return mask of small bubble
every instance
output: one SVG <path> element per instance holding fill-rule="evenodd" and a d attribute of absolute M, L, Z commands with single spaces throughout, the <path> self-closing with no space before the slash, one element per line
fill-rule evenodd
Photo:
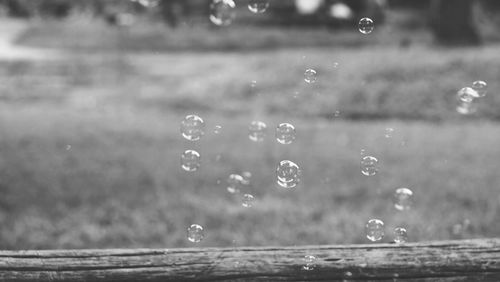
<path fill-rule="evenodd" d="M 313 69 L 308 68 L 304 73 L 304 78 L 305 82 L 310 83 L 308 84 L 315 83 L 317 80 L 317 72 Z"/>
<path fill-rule="evenodd" d="M 316 266 L 316 260 L 317 260 L 315 256 L 311 255 L 307 255 L 303 257 L 304 264 L 302 267 L 303 270 L 308 271 L 314 270 L 314 269 Z"/>
<path fill-rule="evenodd" d="M 332 65 L 334 69 L 337 69 L 339 67 L 339 63 L 338 62 L 334 62 Z"/>
<path fill-rule="evenodd" d="M 199 169 L 200 165 L 201 165 L 200 160 L 201 159 L 200 155 L 197 151 L 193 150 L 186 150 L 181 156 L 181 165 L 182 169 L 189 172 L 193 172 Z"/>
<path fill-rule="evenodd" d="M 244 194 L 242 197 L 242 206 L 248 208 L 252 207 L 255 200 L 254 196 L 250 194 Z"/>
<path fill-rule="evenodd" d="M 221 180 L 219 179 L 217 179 L 216 182 L 217 185 L 220 185 L 221 184 Z"/>
<path fill-rule="evenodd" d="M 220 134 L 222 129 L 222 126 L 218 125 L 217 124 L 214 128 L 214 134 Z"/>
<path fill-rule="evenodd" d="M 279 163 L 276 171 L 277 173 L 277 182 L 280 187 L 289 189 L 294 188 L 300 183 L 301 171 L 298 165 L 291 161 L 288 160 L 284 160 Z"/>
<path fill-rule="evenodd" d="M 192 141 L 197 141 L 201 139 L 201 138 L 204 134 L 205 124 L 203 120 L 203 119 L 196 115 L 187 115 L 181 122 L 181 124 L 180 128 L 182 136 L 186 139 Z"/>
<path fill-rule="evenodd" d="M 243 185 L 244 180 L 242 176 L 237 174 L 230 174 L 227 180 L 227 191 L 232 194 L 238 193 L 240 192 Z"/>
<path fill-rule="evenodd" d="M 374 23 L 372 19 L 366 17 L 359 20 L 358 27 L 359 31 L 364 34 L 370 34 L 374 29 Z"/>
<path fill-rule="evenodd" d="M 341 113 L 339 110 L 336 110 L 334 113 L 334 117 L 340 117 Z"/>
<path fill-rule="evenodd" d="M 473 89 L 469 87 L 464 87 L 457 92 L 457 97 L 461 102 L 470 103 L 476 98 L 479 98 L 479 94 Z"/>
<path fill-rule="evenodd" d="M 235 11 L 236 5 L 233 0 L 213 0 L 210 6 L 210 16 L 209 18 L 212 23 L 219 26 L 227 26 L 231 24 L 235 16 Z"/>
<path fill-rule="evenodd" d="M 246 186 L 250 185 L 250 181 L 252 176 L 251 172 L 246 171 L 241 174 L 241 175 L 243 179 L 242 184 L 244 185 L 248 185 Z"/>
<path fill-rule="evenodd" d="M 412 207 L 413 203 L 413 191 L 407 188 L 397 188 L 393 196 L 393 200 L 394 206 L 397 210 L 401 211 L 408 210 Z"/>
<path fill-rule="evenodd" d="M 250 84 L 251 88 L 255 88 L 257 85 L 257 81 L 256 80 L 252 80 Z"/>
<path fill-rule="evenodd" d="M 363 157 L 366 156 L 366 150 L 365 149 L 361 149 L 360 151 L 360 155 Z"/>
<path fill-rule="evenodd" d="M 476 101 L 468 102 L 459 101 L 459 103 L 456 109 L 456 110 L 459 114 L 466 115 L 473 114 L 477 112 L 477 104 L 474 102 Z"/>
<path fill-rule="evenodd" d="M 378 159 L 372 156 L 364 156 L 361 161 L 361 173 L 366 176 L 372 176 L 378 173 Z"/>
<path fill-rule="evenodd" d="M 264 122 L 258 121 L 252 121 L 250 125 L 249 126 L 249 138 L 251 141 L 258 142 L 262 142 L 267 134 L 267 126 Z"/>
<path fill-rule="evenodd" d="M 295 128 L 292 124 L 286 123 L 282 123 L 277 126 L 276 131 L 276 140 L 281 144 L 291 144 L 296 138 L 296 132 Z"/>
<path fill-rule="evenodd" d="M 366 232 L 366 236 L 370 241 L 374 242 L 379 241 L 383 238 L 385 233 L 384 230 L 384 222 L 378 219 L 370 219 L 366 224 L 365 228 Z"/>
<path fill-rule="evenodd" d="M 486 96 L 487 92 L 487 88 L 488 88 L 487 84 L 485 81 L 477 80 L 479 81 L 474 81 L 472 85 L 472 89 L 476 91 L 479 97 L 483 97 Z"/>
<path fill-rule="evenodd" d="M 406 243 L 408 240 L 407 230 L 405 228 L 401 227 L 396 227 L 394 230 L 394 242 L 399 244 L 404 243 Z"/>
<path fill-rule="evenodd" d="M 249 0 L 248 9 L 253 13 L 264 13 L 267 9 L 269 6 L 269 0 Z"/>
<path fill-rule="evenodd" d="M 197 224 L 192 224 L 187 230 L 187 237 L 189 241 L 194 243 L 198 243 L 202 241 L 204 237 L 204 232 L 203 227 Z"/>
<path fill-rule="evenodd" d="M 218 162 L 222 159 L 222 154 L 216 154 L 214 159 L 217 163 Z"/>
<path fill-rule="evenodd" d="M 132 0 L 132 2 L 134 2 L 138 3 L 144 7 L 149 8 L 153 8 L 158 6 L 160 1 L 161 0 Z"/>
<path fill-rule="evenodd" d="M 348 271 L 347 270 L 344 274 L 344 277 L 349 278 L 353 276 L 352 272 Z"/>
<path fill-rule="evenodd" d="M 71 150 L 72 146 L 71 145 L 67 145 L 65 149 L 68 151 Z"/>
<path fill-rule="evenodd" d="M 387 138 L 392 138 L 394 132 L 394 128 L 393 128 L 387 127 L 389 128 L 385 128 L 384 137 Z"/>

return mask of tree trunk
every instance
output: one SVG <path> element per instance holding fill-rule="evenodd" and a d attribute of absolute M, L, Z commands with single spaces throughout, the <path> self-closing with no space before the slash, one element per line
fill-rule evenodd
<path fill-rule="evenodd" d="M 475 0 L 433 0 L 431 3 L 431 21 L 433 32 L 438 43 L 446 45 L 479 45 L 481 40 L 473 15 Z"/>

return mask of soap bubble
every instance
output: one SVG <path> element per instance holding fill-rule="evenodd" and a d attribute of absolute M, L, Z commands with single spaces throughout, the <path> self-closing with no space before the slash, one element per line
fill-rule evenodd
<path fill-rule="evenodd" d="M 205 126 L 203 119 L 196 115 L 187 115 L 181 122 L 181 126 L 180 128 L 182 136 L 186 139 L 192 141 L 199 141 L 204 134 Z"/>
<path fill-rule="evenodd" d="M 394 230 L 394 242 L 399 244 L 401 243 L 405 243 L 408 241 L 408 237 L 406 229 L 402 227 L 396 227 Z"/>
<path fill-rule="evenodd" d="M 254 196 L 250 194 L 244 194 L 242 197 L 242 206 L 247 208 L 252 207 L 255 200 Z"/>
<path fill-rule="evenodd" d="M 249 0 L 248 9 L 253 13 L 264 13 L 267 9 L 269 6 L 269 0 Z"/>
<path fill-rule="evenodd" d="M 457 107 L 456 106 L 456 110 L 459 114 L 466 115 L 473 114 L 477 112 L 477 104 L 473 101 L 468 103 L 466 102 L 459 101 L 459 103 Z"/>
<path fill-rule="evenodd" d="M 488 88 L 487 84 L 485 81 L 477 80 L 479 81 L 474 81 L 472 85 L 472 89 L 476 91 L 479 97 L 483 97 L 486 96 L 487 92 L 487 88 Z"/>
<path fill-rule="evenodd" d="M 462 87 L 457 93 L 457 98 L 461 101 L 467 103 L 472 103 L 475 98 L 479 98 L 479 94 L 473 89 L 469 87 Z"/>
<path fill-rule="evenodd" d="M 310 83 L 315 83 L 317 80 L 317 72 L 313 69 L 308 68 L 304 73 L 304 78 L 305 82 Z"/>
<path fill-rule="evenodd" d="M 276 131 L 276 140 L 281 144 L 291 144 L 296 138 L 296 132 L 295 128 L 292 124 L 286 123 L 282 123 L 277 126 Z"/>
<path fill-rule="evenodd" d="M 186 150 L 181 156 L 181 166 L 184 170 L 189 172 L 193 172 L 199 169 L 200 165 L 200 159 L 201 159 L 200 155 L 197 151 L 193 150 Z"/>
<path fill-rule="evenodd" d="M 394 207 L 398 210 L 401 211 L 405 210 L 409 210 L 413 204 L 413 193 L 410 189 L 406 188 L 397 188 L 393 196 Z"/>
<path fill-rule="evenodd" d="M 378 171 L 378 159 L 372 156 L 364 156 L 361 161 L 361 173 L 366 176 L 371 176 L 375 175 Z"/>
<path fill-rule="evenodd" d="M 359 31 L 364 34 L 370 34 L 374 29 L 374 23 L 372 19 L 366 17 L 359 20 L 358 27 Z"/>
<path fill-rule="evenodd" d="M 197 243 L 203 240 L 204 236 L 204 232 L 203 227 L 197 224 L 192 224 L 187 230 L 187 237 L 190 242 Z"/>
<path fill-rule="evenodd" d="M 303 270 L 309 271 L 313 270 L 316 266 L 316 260 L 317 260 L 315 256 L 311 255 L 307 255 L 303 257 L 304 264 L 302 267 Z"/>
<path fill-rule="evenodd" d="M 258 121 L 252 121 L 250 125 L 249 126 L 249 138 L 251 141 L 258 142 L 262 142 L 267 134 L 267 126 L 264 122 Z"/>
<path fill-rule="evenodd" d="M 227 26 L 231 24 L 235 16 L 235 9 L 236 5 L 233 0 L 213 0 L 210 6 L 210 16 L 209 18 L 212 23 L 219 26 Z"/>
<path fill-rule="evenodd" d="M 241 190 L 243 185 L 244 179 L 241 175 L 235 174 L 230 174 L 227 180 L 227 191 L 232 194 L 239 193 Z"/>
<path fill-rule="evenodd" d="M 301 171 L 298 165 L 291 161 L 287 160 L 283 160 L 278 164 L 277 171 L 277 182 L 280 187 L 289 189 L 294 188 L 300 183 Z"/>
<path fill-rule="evenodd" d="M 365 228 L 366 232 L 366 237 L 371 241 L 376 242 L 374 241 L 379 241 L 383 238 L 385 234 L 384 229 L 384 222 L 378 219 L 370 219 L 366 224 Z"/>

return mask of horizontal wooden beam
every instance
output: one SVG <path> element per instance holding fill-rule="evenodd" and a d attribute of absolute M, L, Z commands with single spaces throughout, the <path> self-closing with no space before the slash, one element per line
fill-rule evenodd
<path fill-rule="evenodd" d="M 283 281 L 354 280 L 358 281 L 369 280 L 416 279 L 420 281 L 438 279 L 442 281 L 500 281 L 500 239 L 476 239 L 470 240 L 412 243 L 399 245 L 391 244 L 285 247 L 198 248 L 188 249 L 129 249 L 93 250 L 0 251 L 0 281 L 144 281 L 249 280 Z M 317 258 L 309 270 L 303 269 L 305 255 L 312 255 Z"/>

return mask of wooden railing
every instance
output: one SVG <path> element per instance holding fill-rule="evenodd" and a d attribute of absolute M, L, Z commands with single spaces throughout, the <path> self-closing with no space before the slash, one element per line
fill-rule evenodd
<path fill-rule="evenodd" d="M 401 245 L 389 244 L 331 246 L 279 247 L 206 248 L 190 249 L 126 249 L 104 250 L 58 250 L 36 251 L 0 251 L 0 281 L 173 281 L 210 280 L 214 281 L 227 280 L 252 281 L 256 280 L 275 281 L 318 281 L 353 280 L 357 281 L 378 280 L 397 280 L 412 279 L 423 281 L 500 281 L 500 239 L 478 239 L 474 240 L 410 243 Z M 317 258 L 309 270 L 303 270 L 305 255 L 312 255 Z"/>

